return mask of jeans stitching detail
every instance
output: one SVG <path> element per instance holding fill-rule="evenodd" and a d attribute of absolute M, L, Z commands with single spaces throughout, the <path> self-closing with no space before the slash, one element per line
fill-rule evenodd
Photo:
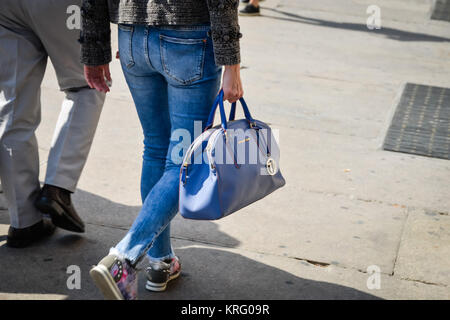
<path fill-rule="evenodd" d="M 123 26 L 119 25 L 119 33 L 120 31 L 124 32 L 128 32 L 129 34 L 128 53 L 128 58 L 126 62 L 124 59 L 124 62 L 127 68 L 131 68 L 135 64 L 132 51 L 132 43 L 134 31 L 134 27 L 132 26 Z"/>
<path fill-rule="evenodd" d="M 143 40 L 144 44 L 144 46 L 145 58 L 146 62 L 150 68 L 154 69 L 154 68 L 150 60 L 149 52 L 148 47 L 148 40 L 150 32 L 149 28 L 145 28 L 144 35 L 145 35 Z"/>

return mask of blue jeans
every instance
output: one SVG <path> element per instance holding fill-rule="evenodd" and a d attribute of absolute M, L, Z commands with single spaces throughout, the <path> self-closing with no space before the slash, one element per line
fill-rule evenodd
<path fill-rule="evenodd" d="M 212 41 L 208 33 L 210 26 L 167 26 L 119 25 L 119 49 L 121 65 L 135 104 L 144 134 L 144 148 L 141 181 L 141 195 L 143 203 L 142 209 L 127 234 L 114 248 L 135 266 L 146 253 L 152 259 L 162 259 L 173 256 L 170 238 L 170 222 L 178 212 L 179 173 L 183 154 L 192 142 L 203 130 L 213 103 L 219 89 L 222 68 L 215 64 Z M 197 127 L 194 133 L 194 121 Z"/>

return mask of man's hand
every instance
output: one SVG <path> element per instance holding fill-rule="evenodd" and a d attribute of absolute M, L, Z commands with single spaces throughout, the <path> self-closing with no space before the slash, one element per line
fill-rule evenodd
<path fill-rule="evenodd" d="M 90 87 L 97 90 L 101 92 L 109 92 L 110 90 L 106 83 L 105 78 L 110 82 L 112 81 L 109 68 L 109 63 L 104 65 L 96 66 L 84 66 L 84 75 L 87 82 Z"/>
<path fill-rule="evenodd" d="M 225 70 L 223 76 L 223 82 L 224 100 L 228 100 L 231 103 L 235 102 L 244 95 L 240 74 L 240 64 L 235 65 L 229 65 L 225 66 Z"/>

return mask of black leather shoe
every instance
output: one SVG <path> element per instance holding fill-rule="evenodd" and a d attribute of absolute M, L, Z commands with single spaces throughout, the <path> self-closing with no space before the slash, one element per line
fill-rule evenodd
<path fill-rule="evenodd" d="M 257 7 L 256 7 L 251 4 L 247 4 L 243 9 L 239 10 L 239 15 L 243 15 L 252 16 L 260 15 L 260 10 L 259 6 Z"/>
<path fill-rule="evenodd" d="M 24 248 L 41 239 L 49 236 L 53 234 L 55 230 L 55 227 L 51 221 L 47 219 L 44 219 L 29 227 L 19 229 L 10 226 L 7 237 L 6 243 L 9 247 L 18 248 Z"/>
<path fill-rule="evenodd" d="M 77 213 L 71 202 L 70 191 L 54 186 L 45 184 L 43 187 L 40 194 L 36 200 L 35 205 L 41 212 L 49 214 L 53 223 L 58 227 L 67 230 L 81 233 L 85 231 L 85 227 L 83 222 Z"/>

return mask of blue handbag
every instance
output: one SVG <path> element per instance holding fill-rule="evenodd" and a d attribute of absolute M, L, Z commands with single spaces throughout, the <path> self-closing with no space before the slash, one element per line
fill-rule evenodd
<path fill-rule="evenodd" d="M 179 211 L 184 218 L 202 220 L 214 220 L 222 218 L 266 196 L 284 185 L 285 181 L 279 169 L 279 163 L 280 151 L 271 129 L 268 125 L 261 121 L 253 119 L 243 98 L 239 99 L 246 118 L 235 120 L 236 103 L 232 104 L 229 119 L 227 123 L 223 101 L 223 91 L 221 90 L 214 102 L 205 130 L 201 135 L 196 138 L 186 152 L 180 171 L 179 192 Z M 217 106 L 219 106 L 221 121 L 220 125 L 212 127 Z"/>

